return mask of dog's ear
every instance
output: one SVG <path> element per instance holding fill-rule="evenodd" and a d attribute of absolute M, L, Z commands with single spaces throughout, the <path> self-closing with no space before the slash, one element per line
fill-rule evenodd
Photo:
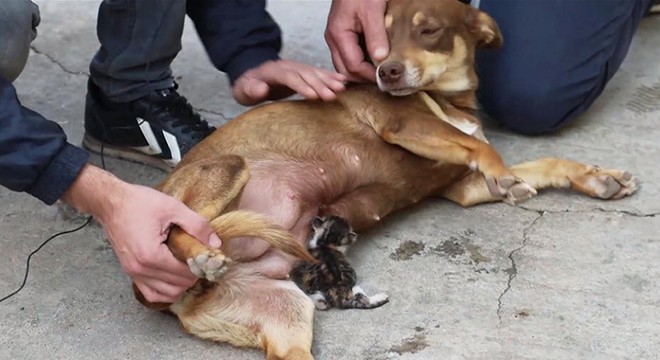
<path fill-rule="evenodd" d="M 466 17 L 466 25 L 469 30 L 477 40 L 477 47 L 492 48 L 500 48 L 503 43 L 503 37 L 497 24 L 493 18 L 487 14 L 473 7 L 469 7 L 468 13 Z"/>

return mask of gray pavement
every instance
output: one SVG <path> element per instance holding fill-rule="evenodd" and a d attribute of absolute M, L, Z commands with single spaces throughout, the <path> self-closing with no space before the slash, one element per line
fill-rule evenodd
<path fill-rule="evenodd" d="M 644 20 L 625 64 L 590 111 L 572 127 L 552 136 L 524 138 L 490 126 L 486 133 L 510 164 L 549 155 L 630 170 L 644 182 L 636 196 L 618 201 L 604 202 L 563 192 L 547 192 L 517 208 L 498 203 L 464 209 L 445 201 L 431 200 L 386 220 L 382 226 L 364 235 L 351 255 L 366 290 L 388 292 L 392 302 L 373 311 L 332 311 L 317 313 L 314 350 L 318 359 L 659 359 L 660 343 L 660 193 L 660 144 L 660 17 Z M 23 292 L 0 306 L 0 359 L 262 359 L 261 353 L 198 340 L 183 333 L 173 318 L 146 310 L 133 300 L 129 285 L 99 227 L 95 225 L 54 241 L 33 258 L 29 282 Z M 50 1 L 40 1 L 43 21 L 26 70 L 16 85 L 23 103 L 60 123 L 75 144 L 81 141 L 87 63 L 98 45 L 95 34 L 96 1 Z M 50 235 L 80 225 L 85 219 L 62 206 L 46 207 L 27 195 L 0 190 L 0 296 L 12 291 L 22 280 L 26 255 Z M 192 27 L 187 23 L 183 51 L 173 65 L 182 91 L 215 125 L 245 110 L 232 102 L 224 76 L 211 67 Z M 269 7 L 286 34 L 283 56 L 331 68 L 322 34 L 329 1 L 273 1 Z M 164 177 L 163 172 L 116 160 L 107 160 L 108 168 L 128 181 L 152 185 Z"/>

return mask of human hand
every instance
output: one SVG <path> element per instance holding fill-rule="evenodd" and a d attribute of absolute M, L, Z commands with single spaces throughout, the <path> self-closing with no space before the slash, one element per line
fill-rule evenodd
<path fill-rule="evenodd" d="M 386 0 L 333 0 L 329 14 L 325 35 L 326 41 L 330 49 L 334 66 L 338 72 L 347 76 L 349 80 L 354 82 L 375 81 L 375 69 L 373 65 L 365 60 L 365 55 L 359 44 L 358 39 L 359 34 L 364 34 L 369 55 L 374 61 L 379 62 L 386 58 L 389 52 L 389 48 L 384 19 L 386 7 Z"/>
<path fill-rule="evenodd" d="M 171 226 L 178 225 L 186 232 L 203 242 L 217 248 L 221 245 L 220 240 L 213 231 L 208 221 L 174 198 L 151 188 L 126 183 L 100 169 L 87 165 L 62 199 L 82 211 L 91 213 L 102 225 L 106 233 L 123 270 L 128 274 L 149 302 L 174 302 L 186 290 L 196 282 L 197 277 L 191 273 L 187 265 L 176 260 L 165 243 Z"/>
<path fill-rule="evenodd" d="M 233 88 L 233 95 L 237 102 L 243 105 L 253 105 L 268 100 L 276 100 L 297 93 L 308 99 L 321 99 L 325 101 L 330 101 L 336 98 L 336 93 L 344 90 L 345 76 L 332 71 L 321 69 L 305 64 L 287 60 L 267 61 L 256 68 L 248 70 L 235 81 Z"/>

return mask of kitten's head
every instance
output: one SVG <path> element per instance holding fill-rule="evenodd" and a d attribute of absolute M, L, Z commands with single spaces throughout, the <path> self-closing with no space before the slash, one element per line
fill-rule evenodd
<path fill-rule="evenodd" d="M 329 248 L 343 252 L 345 252 L 346 248 L 356 241 L 357 235 L 352 229 L 346 220 L 340 217 L 334 216 L 329 216 L 324 218 L 320 217 L 316 217 L 312 223 L 312 235 L 308 246 L 310 249 L 323 248 Z"/>

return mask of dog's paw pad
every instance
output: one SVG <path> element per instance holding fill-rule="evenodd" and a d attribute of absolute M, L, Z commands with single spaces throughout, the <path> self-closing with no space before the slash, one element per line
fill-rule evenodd
<path fill-rule="evenodd" d="M 522 180 L 511 175 L 507 175 L 496 179 L 492 177 L 487 177 L 485 178 L 488 189 L 491 194 L 497 198 L 501 198 L 506 203 L 513 205 L 522 202 L 531 198 L 537 194 L 536 189 Z"/>
<path fill-rule="evenodd" d="M 619 199 L 632 194 L 638 190 L 640 183 L 638 179 L 634 177 L 631 173 L 626 171 L 604 170 L 597 168 L 594 175 L 588 183 L 592 188 L 598 198 L 605 199 Z"/>
<path fill-rule="evenodd" d="M 228 258 L 218 250 L 209 250 L 197 255 L 193 258 L 188 258 L 187 263 L 192 273 L 201 278 L 203 278 L 209 281 L 216 281 L 227 271 L 227 265 L 231 262 Z"/>

